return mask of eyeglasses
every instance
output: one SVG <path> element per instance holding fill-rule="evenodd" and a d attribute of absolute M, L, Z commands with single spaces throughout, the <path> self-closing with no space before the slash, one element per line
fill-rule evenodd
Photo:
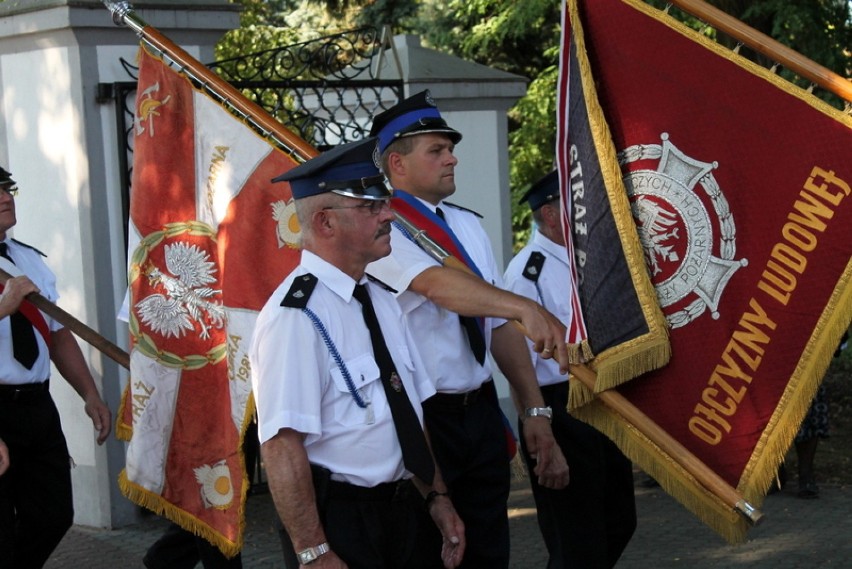
<path fill-rule="evenodd" d="M 12 197 L 18 196 L 17 195 L 20 189 L 16 186 L 13 186 L 9 187 L 4 187 L 0 188 L 0 190 L 1 190 Z"/>
<path fill-rule="evenodd" d="M 390 208 L 390 200 L 384 199 L 379 200 L 370 200 L 358 205 L 348 206 L 331 206 L 323 207 L 323 210 L 346 209 L 358 209 L 366 212 L 371 216 L 376 216 L 380 214 L 385 207 Z"/>

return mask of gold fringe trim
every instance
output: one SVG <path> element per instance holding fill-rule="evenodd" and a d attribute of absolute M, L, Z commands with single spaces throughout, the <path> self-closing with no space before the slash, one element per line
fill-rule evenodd
<path fill-rule="evenodd" d="M 573 414 L 574 411 L 579 408 L 590 403 L 595 400 L 595 393 L 587 388 L 586 388 L 584 384 L 572 376 L 569 375 L 569 385 L 568 410 Z"/>
<path fill-rule="evenodd" d="M 612 439 L 627 457 L 660 483 L 661 487 L 694 515 L 730 544 L 744 543 L 749 523 L 729 505 L 703 487 L 696 479 L 622 417 L 598 400 L 579 408 L 573 415 L 595 427 Z"/>
<path fill-rule="evenodd" d="M 570 364 L 584 364 L 593 360 L 595 356 L 588 340 L 583 340 L 577 344 L 567 344 L 567 348 Z"/>
<path fill-rule="evenodd" d="M 595 389 L 596 394 L 615 387 L 642 374 L 665 366 L 671 358 L 671 345 L 667 334 L 661 336 L 649 333 L 641 342 L 627 342 L 606 351 L 604 356 L 590 362 L 590 366 L 597 374 Z"/>
<path fill-rule="evenodd" d="M 521 455 L 520 446 L 518 450 L 512 458 L 510 464 L 512 480 L 518 481 L 526 479 L 528 476 L 526 465 Z"/>
<path fill-rule="evenodd" d="M 239 503 L 234 506 L 238 508 L 238 518 L 237 539 L 232 541 L 211 526 L 184 510 L 179 508 L 161 496 L 129 480 L 126 469 L 123 469 L 119 476 L 118 485 L 124 495 L 134 503 L 170 520 L 186 530 L 205 539 L 219 549 L 227 558 L 234 558 L 242 549 L 245 530 L 245 503 L 247 487 L 245 474 Z"/>

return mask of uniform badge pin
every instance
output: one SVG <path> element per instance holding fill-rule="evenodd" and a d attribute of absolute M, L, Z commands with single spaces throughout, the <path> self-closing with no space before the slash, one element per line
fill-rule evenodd
<path fill-rule="evenodd" d="M 396 392 L 401 392 L 402 388 L 402 383 L 401 379 L 396 372 L 393 372 L 390 377 L 390 384 Z"/>

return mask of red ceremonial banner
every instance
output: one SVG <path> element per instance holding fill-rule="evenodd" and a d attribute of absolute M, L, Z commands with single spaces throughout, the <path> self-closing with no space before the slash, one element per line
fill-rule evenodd
<path fill-rule="evenodd" d="M 638 0 L 567 0 L 564 11 L 561 85 L 571 93 L 558 108 L 567 127 L 566 142 L 572 144 L 572 128 L 583 122 L 574 113 L 583 111 L 602 181 L 585 185 L 585 199 L 595 199 L 595 192 L 626 192 L 632 207 L 629 214 L 644 249 L 644 259 L 670 330 L 672 358 L 664 368 L 647 373 L 618 387 L 617 391 L 749 500 L 759 506 L 828 366 L 833 353 L 852 316 L 852 244 L 848 229 L 852 224 L 852 118 Z M 748 524 L 598 399 L 571 411 L 611 436 L 627 454 L 696 515 L 731 542 L 743 540 Z M 570 145 L 558 150 L 566 160 Z M 608 299 L 597 297 L 602 312 Z M 593 326 L 585 305 L 586 324 Z M 572 391 L 584 390 L 574 381 Z M 575 400 L 592 398 L 587 392 Z"/>
<path fill-rule="evenodd" d="M 160 60 L 142 48 L 136 104 L 129 265 L 131 350 L 130 381 L 124 394 L 118 428 L 119 436 L 129 440 L 126 467 L 119 478 L 122 491 L 133 501 L 163 515 L 218 546 L 227 556 L 235 555 L 242 546 L 247 479 L 242 449 L 243 434 L 253 412 L 247 351 L 256 315 L 273 290 L 298 263 L 297 237 L 299 229 L 288 183 L 271 184 L 271 179 L 295 166 L 293 159 L 270 144 Z"/>

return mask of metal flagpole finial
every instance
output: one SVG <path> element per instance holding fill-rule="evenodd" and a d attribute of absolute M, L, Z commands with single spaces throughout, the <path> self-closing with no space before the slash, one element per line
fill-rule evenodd
<path fill-rule="evenodd" d="M 134 11 L 129 2 L 108 0 L 103 0 L 104 5 L 109 9 L 112 14 L 114 23 L 117 25 L 125 25 L 125 18 Z"/>

